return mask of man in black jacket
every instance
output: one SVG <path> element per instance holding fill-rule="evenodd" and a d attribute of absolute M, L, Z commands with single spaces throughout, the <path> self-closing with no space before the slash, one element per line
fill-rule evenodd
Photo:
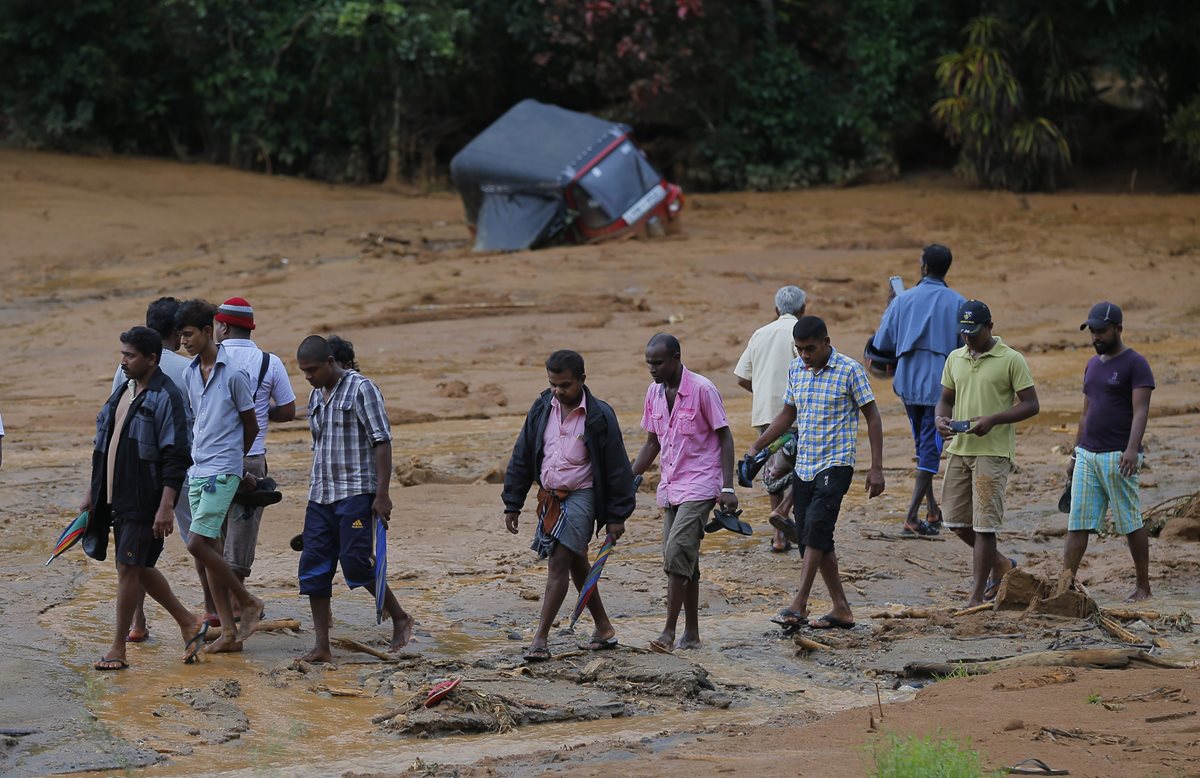
<path fill-rule="evenodd" d="M 162 605 L 177 622 L 185 645 L 184 662 L 192 662 L 203 641 L 205 621 L 194 615 L 176 598 L 165 578 L 154 566 L 174 525 L 173 509 L 191 461 L 186 407 L 182 393 L 159 368 L 163 344 L 158 333 L 146 327 L 135 327 L 121 335 L 121 366 L 133 384 L 116 389 L 98 415 L 90 487 L 81 507 L 91 512 L 90 521 L 106 528 L 111 521 L 115 537 L 118 579 L 115 638 L 108 652 L 93 665 L 96 670 L 107 671 L 127 669 L 126 639 L 142 590 Z"/>
<path fill-rule="evenodd" d="M 519 516 L 532 483 L 539 484 L 536 530 L 532 547 L 543 558 L 549 558 L 549 570 L 537 632 L 524 656 L 527 661 L 549 660 L 548 633 L 568 590 L 571 578 L 580 591 L 589 572 L 588 543 L 603 527 L 616 540 L 624 533 L 624 523 L 635 507 L 635 486 L 616 415 L 608 404 L 594 397 L 585 386 L 584 359 L 576 351 L 562 350 L 552 353 L 545 363 L 550 386 L 532 405 L 513 450 L 504 481 L 505 524 L 509 532 L 517 535 Z M 590 640 L 579 646 L 586 650 L 614 649 L 618 642 L 597 588 L 587 602 L 595 627 Z"/>

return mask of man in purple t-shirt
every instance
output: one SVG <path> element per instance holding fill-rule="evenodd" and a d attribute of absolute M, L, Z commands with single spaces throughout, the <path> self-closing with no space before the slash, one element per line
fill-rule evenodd
<path fill-rule="evenodd" d="M 1087 547 L 1089 533 L 1098 532 L 1110 507 L 1116 531 L 1126 536 L 1135 567 L 1136 588 L 1125 602 L 1134 602 L 1150 598 L 1148 534 L 1144 526 L 1140 509 L 1138 472 L 1142 458 L 1141 451 L 1154 381 L 1148 360 L 1122 342 L 1123 316 L 1119 307 L 1106 301 L 1094 305 L 1081 329 L 1089 329 L 1096 354 L 1085 367 L 1083 387 L 1084 403 L 1068 475 L 1071 479 L 1071 505 L 1063 569 L 1057 589 L 1060 594 L 1070 588 Z"/>

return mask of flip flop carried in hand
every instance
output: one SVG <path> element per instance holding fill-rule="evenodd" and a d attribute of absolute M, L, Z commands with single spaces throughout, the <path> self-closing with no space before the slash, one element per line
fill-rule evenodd
<path fill-rule="evenodd" d="M 192 664 L 196 662 L 210 626 L 206 620 L 197 632 L 185 645 L 185 651 L 183 663 L 188 664 Z"/>
<path fill-rule="evenodd" d="M 619 641 L 616 635 L 605 639 L 593 637 L 587 642 L 577 644 L 579 649 L 589 651 L 600 651 L 613 650 L 617 649 L 619 645 Z"/>
<path fill-rule="evenodd" d="M 1032 758 L 1018 763 L 1007 769 L 1008 774 L 1040 776 L 1058 776 L 1069 775 L 1069 771 L 1064 769 L 1058 769 L 1052 768 L 1040 759 Z"/>
<path fill-rule="evenodd" d="M 808 626 L 814 629 L 851 629 L 855 627 L 855 621 L 846 621 L 836 618 L 829 613 L 815 620 L 809 621 Z"/>
<path fill-rule="evenodd" d="M 102 658 L 96 661 L 93 666 L 96 671 L 116 671 L 128 669 L 129 666 L 127 662 L 121 659 L 111 658 Z"/>

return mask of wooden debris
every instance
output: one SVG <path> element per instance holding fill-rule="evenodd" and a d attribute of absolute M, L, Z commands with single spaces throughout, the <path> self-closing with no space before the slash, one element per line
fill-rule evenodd
<path fill-rule="evenodd" d="M 951 617 L 959 617 L 976 613 L 982 612 L 986 610 L 994 610 L 994 604 L 990 602 L 952 612 Z"/>
<path fill-rule="evenodd" d="M 1148 723 L 1156 723 L 1184 718 L 1196 715 L 1197 711 L 1194 709 L 1192 710 L 1179 712 L 1170 714 L 1148 717 L 1143 720 Z"/>
<path fill-rule="evenodd" d="M 295 619 L 274 619 L 272 620 L 261 620 L 255 628 L 255 632 L 264 632 L 278 630 L 287 630 L 300 631 L 300 622 Z M 208 629 L 205 638 L 205 642 L 211 642 L 221 637 L 223 631 L 221 626 L 215 626 Z"/>
<path fill-rule="evenodd" d="M 1158 611 L 1146 610 L 1138 610 L 1119 608 L 1106 608 L 1101 610 L 1102 615 L 1111 619 L 1125 621 L 1141 620 L 1150 623 L 1160 620 L 1163 616 Z"/>
<path fill-rule="evenodd" d="M 801 635 L 795 635 L 793 638 L 795 644 L 804 650 L 830 650 L 831 646 L 821 643 Z"/>
<path fill-rule="evenodd" d="M 1168 669 L 1185 669 L 1182 665 L 1171 663 L 1142 651 L 1130 648 L 1088 649 L 1032 652 L 1025 655 L 996 660 L 971 663 L 967 662 L 913 663 L 904 667 L 904 675 L 908 677 L 947 675 L 956 672 L 972 675 L 984 674 L 1013 667 L 1082 667 L 1119 669 L 1133 665 L 1158 667 Z"/>
<path fill-rule="evenodd" d="M 393 654 L 389 654 L 354 640 L 342 637 L 333 637 L 330 641 L 334 646 L 348 650 L 361 652 L 385 661 L 395 661 L 398 657 Z"/>
<path fill-rule="evenodd" d="M 862 535 L 865 539 L 894 541 L 915 540 L 931 542 L 944 542 L 946 538 L 935 536 L 920 535 L 918 534 L 908 535 L 879 531 L 863 530 Z"/>
<path fill-rule="evenodd" d="M 933 617 L 933 611 L 917 608 L 904 608 L 897 611 L 881 611 L 871 614 L 870 618 L 875 619 L 927 619 Z"/>
<path fill-rule="evenodd" d="M 1143 645 L 1146 643 L 1139 636 L 1126 629 L 1116 621 L 1101 614 L 1098 619 L 1099 626 L 1107 632 L 1123 642 L 1135 645 Z"/>
<path fill-rule="evenodd" d="M 367 694 L 363 689 L 355 688 L 348 688 L 330 687 L 324 684 L 320 684 L 315 687 L 315 691 L 328 693 L 333 696 L 344 697 L 362 697 Z"/>

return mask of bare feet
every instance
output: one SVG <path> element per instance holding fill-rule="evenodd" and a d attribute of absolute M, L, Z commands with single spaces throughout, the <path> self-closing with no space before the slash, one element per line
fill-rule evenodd
<path fill-rule="evenodd" d="M 328 663 L 332 664 L 333 660 L 331 650 L 327 647 L 323 648 L 315 647 L 304 655 L 294 661 L 310 663 Z"/>
<path fill-rule="evenodd" d="M 649 646 L 650 650 L 656 653 L 661 653 L 668 654 L 674 652 L 674 647 L 675 635 L 673 631 L 665 630 L 656 640 L 650 641 Z"/>
<path fill-rule="evenodd" d="M 252 596 L 252 604 L 248 611 L 244 608 L 238 636 L 239 640 L 247 640 L 254 632 L 261 620 L 264 604 L 262 600 Z"/>
<path fill-rule="evenodd" d="M 205 652 L 213 654 L 217 653 L 238 652 L 243 651 L 243 645 L 242 641 L 235 638 L 227 638 L 224 634 L 207 646 Z"/>
<path fill-rule="evenodd" d="M 1057 597 L 1063 595 L 1073 587 L 1075 580 L 1075 574 L 1069 570 L 1064 570 L 1060 575 L 1056 584 L 1053 596 Z"/>
<path fill-rule="evenodd" d="M 407 645 L 411 639 L 415 623 L 413 619 L 410 615 L 406 615 L 403 619 L 393 619 L 393 631 L 392 640 L 389 649 L 392 652 L 396 652 Z"/>
<path fill-rule="evenodd" d="M 1149 586 L 1148 585 L 1144 587 L 1138 586 L 1123 602 L 1130 603 L 1139 602 L 1148 599 L 1152 596 Z"/>
<path fill-rule="evenodd" d="M 676 645 L 676 648 L 680 650 L 692 650 L 702 648 L 702 643 L 698 636 L 690 636 L 685 633 L 685 634 Z"/>
<path fill-rule="evenodd" d="M 127 634 L 126 639 L 127 642 L 138 643 L 145 642 L 148 638 L 149 634 L 148 627 L 140 630 L 135 627 L 130 629 Z"/>

